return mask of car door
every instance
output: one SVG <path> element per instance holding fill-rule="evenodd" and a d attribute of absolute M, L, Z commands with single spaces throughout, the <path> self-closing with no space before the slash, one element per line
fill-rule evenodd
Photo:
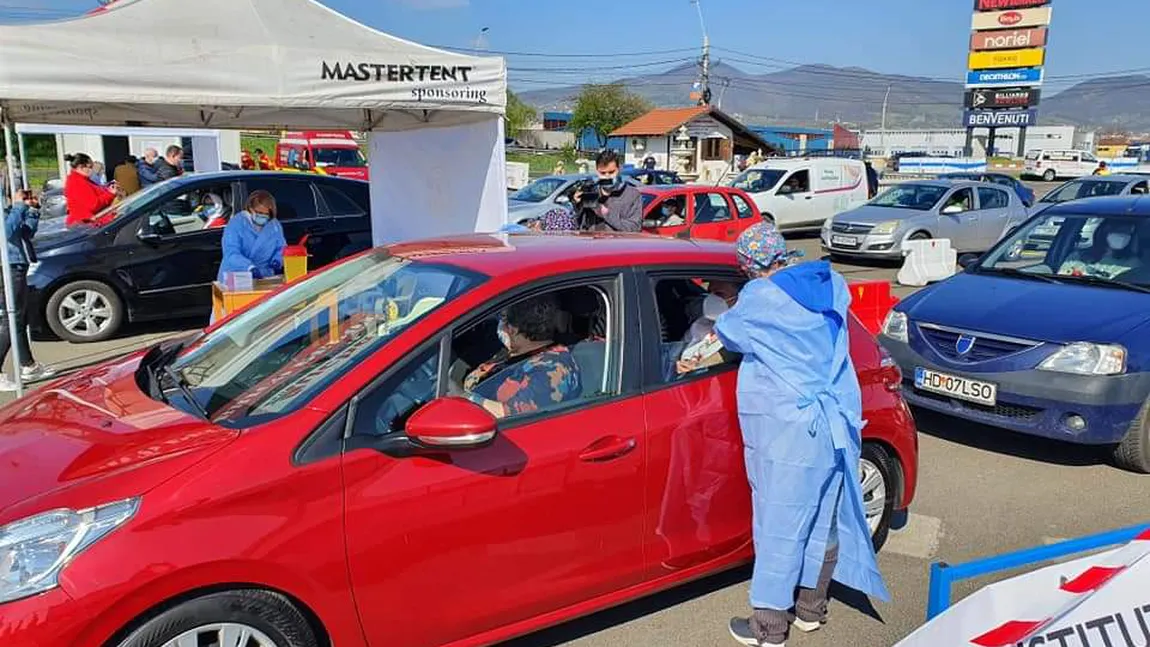
<path fill-rule="evenodd" d="M 780 182 L 776 192 L 776 223 L 781 226 L 803 226 L 818 220 L 815 214 L 816 208 L 810 177 L 810 171 L 804 168 L 794 171 Z"/>
<path fill-rule="evenodd" d="M 690 235 L 691 239 L 703 239 L 721 241 L 731 241 L 735 239 L 737 230 L 731 206 L 724 194 L 716 191 L 699 192 L 692 194 L 692 209 Z"/>
<path fill-rule="evenodd" d="M 643 545 L 644 473 L 646 446 L 643 398 L 638 396 L 638 312 L 630 270 L 570 278 L 560 283 L 532 284 L 493 298 L 420 347 L 353 401 L 352 427 L 343 456 L 348 566 L 367 641 L 374 645 L 435 646 L 459 642 L 639 584 L 644 576 Z M 586 336 L 569 347 L 581 369 L 582 399 L 499 420 L 496 440 L 482 448 L 446 452 L 436 457 L 393 457 L 372 449 L 373 436 L 402 433 L 407 413 L 446 391 L 446 384 L 499 346 L 495 332 L 505 307 L 542 294 L 565 295 L 588 292 L 601 301 L 602 339 L 576 325 L 585 315 L 573 306 L 564 311 L 570 332 L 579 329 Z"/>
<path fill-rule="evenodd" d="M 735 293 L 745 280 L 727 268 L 677 268 L 649 272 L 640 277 L 642 311 L 650 316 L 650 324 L 644 326 L 644 405 L 648 434 L 648 463 L 646 475 L 646 555 L 652 577 L 689 568 L 747 550 L 751 536 L 751 509 L 735 395 L 738 360 L 692 374 L 678 375 L 676 364 L 700 319 L 702 299 L 710 292 L 725 296 Z"/>
<path fill-rule="evenodd" d="M 952 247 L 959 251 L 978 251 L 982 234 L 979 228 L 980 214 L 977 210 L 974 191 L 971 187 L 954 188 L 936 207 L 939 234 L 935 234 L 935 238 L 947 238 L 951 240 Z M 952 212 L 946 213 L 953 208 L 958 208 Z"/>
<path fill-rule="evenodd" d="M 141 319 L 193 315 L 207 312 L 211 302 L 211 284 L 216 278 L 222 258 L 222 227 L 208 227 L 205 211 L 216 197 L 223 203 L 224 212 L 220 217 L 225 220 L 235 211 L 235 188 L 233 182 L 224 179 L 181 184 L 142 209 L 134 225 L 122 227 L 116 234 L 116 246 L 129 250 L 120 271 L 137 293 Z"/>
<path fill-rule="evenodd" d="M 741 195 L 732 191 L 728 196 L 735 208 L 735 212 L 737 217 L 736 224 L 735 240 L 748 228 L 757 222 L 761 221 L 761 217 L 756 217 L 757 212 L 752 203 Z"/>
<path fill-rule="evenodd" d="M 979 239 L 976 251 L 985 251 L 990 249 L 999 239 L 1008 227 L 1011 201 L 1011 195 L 1004 189 L 988 186 L 979 186 L 977 190 L 978 206 L 978 225 Z"/>
<path fill-rule="evenodd" d="M 1096 169 L 1098 165 L 1098 160 L 1093 154 L 1085 153 L 1075 154 L 1077 171 L 1077 176 L 1091 175 Z"/>
<path fill-rule="evenodd" d="M 688 238 L 690 234 L 687 194 L 677 194 L 665 196 L 652 202 L 644 216 L 644 229 L 661 236 L 671 236 L 681 238 Z"/>
<path fill-rule="evenodd" d="M 317 234 L 317 243 L 309 243 L 318 255 L 336 261 L 372 247 L 372 236 L 369 212 L 370 208 L 368 185 L 362 182 L 330 180 L 317 176 L 314 186 L 319 200 L 319 209 L 328 229 Z"/>

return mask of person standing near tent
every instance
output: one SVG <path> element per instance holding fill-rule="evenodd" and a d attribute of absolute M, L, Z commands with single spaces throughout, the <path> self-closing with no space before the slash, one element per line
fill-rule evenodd
<path fill-rule="evenodd" d="M 138 192 L 141 188 L 140 180 L 137 168 L 138 164 L 138 160 L 134 156 L 130 155 L 114 168 L 114 178 L 121 191 L 124 196 L 128 196 Z"/>
<path fill-rule="evenodd" d="M 40 204 L 31 191 L 25 190 L 17 193 L 13 206 L 5 215 L 4 225 L 8 243 L 9 268 L 11 272 L 16 325 L 16 336 L 22 382 L 26 383 L 41 380 L 53 375 L 54 371 L 35 362 L 28 342 L 27 317 L 27 274 L 30 262 L 35 260 L 31 241 L 39 226 Z M 0 366 L 2 366 L 11 347 L 8 316 L 0 316 Z M 5 374 L 0 374 L 0 392 L 16 392 L 16 383 Z M 3 284 L 0 282 L 0 299 L 3 299 Z"/>
<path fill-rule="evenodd" d="M 164 158 L 157 160 L 155 166 L 156 170 L 157 182 L 161 182 L 168 179 L 179 176 L 183 173 L 182 168 L 183 152 L 181 147 L 174 145 L 170 145 L 166 150 Z"/>
<path fill-rule="evenodd" d="M 146 188 L 160 181 L 157 176 L 155 165 L 158 157 L 158 152 L 153 148 L 147 148 L 144 153 L 144 157 L 137 162 L 137 173 L 142 188 Z"/>
<path fill-rule="evenodd" d="M 737 404 L 745 451 L 746 472 L 751 485 L 755 560 L 750 591 L 751 617 L 731 619 L 729 632 L 740 643 L 756 647 L 784 645 L 792 625 L 805 632 L 817 630 L 826 620 L 827 595 L 831 579 L 884 601 L 890 599 L 878 567 L 863 507 L 859 476 L 862 418 L 861 390 L 849 354 L 847 322 L 850 294 L 844 279 L 824 261 L 793 265 L 783 237 L 768 223 L 756 223 L 739 237 L 735 250 L 740 266 L 752 280 L 744 286 L 734 306 L 715 320 L 714 331 L 725 350 L 743 355 L 737 380 Z"/>
<path fill-rule="evenodd" d="M 89 221 L 98 213 L 113 203 L 116 197 L 114 183 L 109 187 L 100 186 L 91 179 L 95 167 L 92 159 L 87 154 L 78 153 L 66 157 L 70 164 L 71 171 L 65 181 L 64 191 L 67 207 L 65 226 L 70 227 Z"/>
<path fill-rule="evenodd" d="M 228 272 L 243 272 L 250 271 L 255 279 L 271 277 L 283 273 L 283 253 L 286 243 L 282 227 L 276 216 L 276 201 L 268 191 L 256 190 L 251 193 L 243 211 L 234 215 L 225 226 L 222 240 L 223 258 L 217 277 L 217 281 L 224 282 Z"/>

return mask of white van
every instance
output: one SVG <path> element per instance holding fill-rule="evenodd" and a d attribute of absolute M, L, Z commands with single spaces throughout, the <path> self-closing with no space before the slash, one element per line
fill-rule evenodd
<path fill-rule="evenodd" d="M 1098 166 L 1099 160 L 1095 155 L 1087 151 L 1079 150 L 1055 150 L 1035 149 L 1026 153 L 1022 177 L 1038 178 L 1050 182 L 1060 179 L 1071 179 L 1091 175 Z"/>
<path fill-rule="evenodd" d="M 773 220 L 780 230 L 807 229 L 819 229 L 828 218 L 866 203 L 868 199 L 867 173 L 863 162 L 855 159 L 830 157 L 788 158 L 771 159 L 747 169 L 732 181 L 731 185 L 747 192 L 762 212 L 764 219 Z"/>

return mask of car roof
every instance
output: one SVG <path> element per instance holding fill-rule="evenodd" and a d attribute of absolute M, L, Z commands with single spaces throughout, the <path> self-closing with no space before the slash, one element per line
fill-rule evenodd
<path fill-rule="evenodd" d="M 1122 195 L 1118 196 L 1094 197 L 1086 199 L 1074 200 L 1055 204 L 1041 211 L 1043 216 L 1056 215 L 1116 216 L 1127 215 L 1150 217 L 1150 197 L 1143 195 Z"/>
<path fill-rule="evenodd" d="M 721 185 L 685 184 L 673 184 L 669 185 L 640 185 L 636 187 L 643 193 L 661 194 L 671 192 L 685 192 L 687 193 L 696 191 L 715 192 L 725 192 L 738 191 L 738 189 L 729 186 Z"/>
<path fill-rule="evenodd" d="M 430 239 L 394 244 L 387 247 L 390 253 L 405 258 L 446 263 L 494 277 L 522 274 L 530 276 L 560 271 L 574 271 L 630 267 L 634 265 L 736 265 L 733 244 L 714 241 L 667 238 L 646 234 L 585 233 L 551 233 L 477 234 Z"/>
<path fill-rule="evenodd" d="M 327 175 L 321 175 L 309 173 L 274 171 L 262 170 L 237 170 L 233 171 L 215 171 L 187 173 L 175 178 L 174 182 L 180 184 L 204 179 L 225 180 L 233 181 L 251 178 L 265 179 L 269 178 L 280 179 L 298 179 L 302 176 L 323 181 L 337 181 L 367 184 L 367 181 Z"/>
<path fill-rule="evenodd" d="M 1067 182 L 1084 181 L 1125 181 L 1129 182 L 1138 181 L 1146 181 L 1146 175 L 1130 174 L 1111 174 L 1109 175 L 1088 175 L 1070 180 Z"/>
<path fill-rule="evenodd" d="M 900 183 L 899 185 L 918 185 L 933 186 L 943 188 L 970 186 L 980 186 L 986 183 L 971 180 L 963 179 L 926 179 L 922 180 L 908 180 Z"/>

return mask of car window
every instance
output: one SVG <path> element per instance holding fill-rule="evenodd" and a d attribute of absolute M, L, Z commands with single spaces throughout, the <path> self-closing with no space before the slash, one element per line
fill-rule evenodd
<path fill-rule="evenodd" d="M 362 395 L 356 403 L 352 432 L 356 436 L 380 436 L 403 431 L 407 419 L 422 406 L 439 396 L 440 343 L 432 343 L 429 348 L 413 357 L 394 373 Z"/>
<path fill-rule="evenodd" d="M 695 194 L 694 201 L 694 225 L 706 224 L 731 220 L 730 208 L 724 195 L 717 193 Z"/>
<path fill-rule="evenodd" d="M 1004 191 L 997 189 L 985 187 L 978 187 L 979 209 L 996 209 L 1007 208 L 1010 202 L 1008 194 Z"/>
<path fill-rule="evenodd" d="M 1042 198 L 1041 203 L 1056 203 L 1085 198 L 1122 194 L 1127 184 L 1122 181 L 1098 179 L 1083 179 L 1069 182 L 1051 192 Z"/>
<path fill-rule="evenodd" d="M 614 297 L 616 279 L 551 290 L 499 304 L 477 321 L 458 331 L 452 338 L 448 377 L 452 390 L 485 407 L 498 418 L 507 419 L 570 407 L 619 394 L 620 344 L 615 315 L 617 304 Z"/>
<path fill-rule="evenodd" d="M 945 211 L 950 208 L 956 207 L 960 210 L 954 213 L 960 213 L 973 210 L 974 206 L 974 200 L 972 188 L 967 187 L 955 191 L 949 196 L 941 207 L 941 211 Z"/>
<path fill-rule="evenodd" d="M 677 195 L 665 198 L 648 213 L 645 219 L 645 226 L 652 227 L 666 227 L 681 226 L 686 224 L 686 195 Z"/>
<path fill-rule="evenodd" d="M 147 219 L 141 223 L 141 231 L 164 236 L 182 235 L 211 228 L 222 227 L 232 214 L 232 187 L 230 183 L 224 182 L 205 185 L 201 184 L 172 198 L 164 200 L 145 209 Z"/>
<path fill-rule="evenodd" d="M 247 181 L 248 194 L 257 190 L 266 190 L 275 198 L 277 218 L 282 221 L 316 218 L 318 214 L 316 202 L 311 182 L 306 179 L 286 179 L 280 178 L 272 179 L 254 178 Z"/>
<path fill-rule="evenodd" d="M 758 193 L 767 191 L 773 189 L 785 173 L 785 171 L 776 169 L 748 169 L 738 176 L 730 185 L 751 193 Z"/>
<path fill-rule="evenodd" d="M 809 171 L 804 169 L 797 171 L 788 177 L 780 188 L 780 193 L 806 193 L 810 191 Z"/>
<path fill-rule="evenodd" d="M 997 175 L 991 175 L 987 177 L 989 181 L 1001 185 L 1008 186 L 1013 188 L 1015 184 L 1014 180 L 1010 177 Z"/>
<path fill-rule="evenodd" d="M 355 258 L 292 285 L 236 315 L 234 319 L 202 336 L 170 365 L 187 380 L 213 423 L 240 428 L 282 416 L 298 409 L 333 382 L 388 343 L 401 332 L 481 282 L 483 277 L 455 267 L 395 256 L 381 249 Z"/>
<path fill-rule="evenodd" d="M 735 303 L 743 282 L 729 277 L 711 276 L 655 278 L 653 284 L 660 327 L 659 361 L 660 383 L 676 382 L 687 377 L 688 373 L 680 373 L 678 365 L 680 360 L 696 356 L 701 352 L 714 350 L 714 338 L 708 339 L 706 335 L 713 330 L 714 318 Z M 720 367 L 737 364 L 739 360 L 737 356 L 726 354 L 716 357 Z"/>
<path fill-rule="evenodd" d="M 335 216 L 359 216 L 364 214 L 364 212 L 357 203 L 340 190 L 332 186 L 321 184 L 317 184 L 316 186 L 326 207 L 326 213 Z"/>
<path fill-rule="evenodd" d="M 536 203 L 543 201 L 567 182 L 565 179 L 558 177 L 548 177 L 536 180 L 526 186 L 511 194 L 509 198 L 513 200 Z"/>
<path fill-rule="evenodd" d="M 870 202 L 871 205 L 885 207 L 911 209 L 925 211 L 931 210 L 945 194 L 947 189 L 942 186 L 907 183 L 892 187 L 880 194 Z"/>
<path fill-rule="evenodd" d="M 749 203 L 741 196 L 737 194 L 731 194 L 730 197 L 734 204 L 738 214 L 738 218 L 741 219 L 752 217 L 754 213 L 753 209 Z"/>
<path fill-rule="evenodd" d="M 357 168 L 366 166 L 366 162 L 359 148 L 333 148 L 313 147 L 313 151 L 316 159 L 316 166 L 321 168 L 326 167 L 348 167 Z"/>
<path fill-rule="evenodd" d="M 1150 192 L 1150 184 L 1146 181 L 1141 181 L 1136 183 L 1131 187 L 1130 192 L 1132 194 L 1140 195 L 1144 195 Z"/>

